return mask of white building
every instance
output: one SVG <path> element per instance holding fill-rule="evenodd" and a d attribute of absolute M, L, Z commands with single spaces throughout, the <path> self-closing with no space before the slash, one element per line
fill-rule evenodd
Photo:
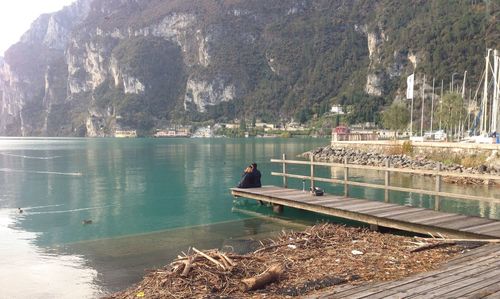
<path fill-rule="evenodd" d="M 345 114 L 345 113 L 342 108 L 342 106 L 338 105 L 333 105 L 331 108 L 330 112 L 332 113 L 341 115 Z"/>

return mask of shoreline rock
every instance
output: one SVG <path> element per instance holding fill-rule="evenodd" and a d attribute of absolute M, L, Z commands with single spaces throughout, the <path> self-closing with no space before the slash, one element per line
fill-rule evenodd
<path fill-rule="evenodd" d="M 403 154 L 399 154 L 393 155 L 375 152 L 368 152 L 357 149 L 353 149 L 346 147 L 338 147 L 330 145 L 329 146 L 321 147 L 306 152 L 300 155 L 300 156 L 309 160 L 312 154 L 316 161 L 336 163 L 344 163 L 344 159 L 347 158 L 347 163 L 352 164 L 374 166 L 385 166 L 388 159 L 392 168 L 406 168 L 428 170 L 437 170 L 439 162 L 441 165 L 441 170 L 451 172 L 477 174 L 485 174 L 500 175 L 500 170 L 486 165 L 481 165 L 474 167 L 465 167 L 459 164 L 446 164 L 436 161 L 428 159 L 424 156 L 418 156 L 413 157 Z M 490 180 L 486 180 L 471 178 L 466 178 L 444 177 L 445 182 L 461 184 L 472 184 L 479 185 L 483 184 L 488 185 L 497 183 Z"/>

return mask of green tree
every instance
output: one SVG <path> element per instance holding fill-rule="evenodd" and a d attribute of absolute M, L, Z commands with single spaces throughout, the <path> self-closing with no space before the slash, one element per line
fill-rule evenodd
<path fill-rule="evenodd" d="M 246 123 L 245 119 L 241 119 L 239 128 L 241 132 L 242 131 L 246 131 L 247 129 Z"/>
<path fill-rule="evenodd" d="M 445 94 L 441 100 L 442 102 L 442 108 L 438 112 L 438 117 L 441 121 L 444 129 L 447 133 L 451 132 L 455 126 L 458 126 L 460 122 L 464 117 L 467 113 L 465 108 L 463 99 L 459 93 L 454 92 Z"/>
<path fill-rule="evenodd" d="M 395 139 L 397 135 L 397 132 L 406 128 L 410 119 L 410 112 L 404 104 L 400 103 L 393 103 L 390 108 L 383 112 L 382 117 L 383 125 L 384 127 L 395 131 Z"/>

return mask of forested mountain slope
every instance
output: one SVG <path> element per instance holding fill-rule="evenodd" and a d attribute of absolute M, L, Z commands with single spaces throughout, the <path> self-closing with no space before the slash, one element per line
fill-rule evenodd
<path fill-rule="evenodd" d="M 25 35 L 5 53 L 4 61 L 0 61 L 0 135 L 47 136 L 110 136 L 116 128 L 134 128 L 146 133 L 174 122 L 178 123 L 208 120 L 226 121 L 238 118 L 258 118 L 271 122 L 323 113 L 333 102 L 351 105 L 356 111 L 351 121 L 370 121 L 375 113 L 404 93 L 406 76 L 414 72 L 436 78 L 448 82 L 452 73 L 467 71 L 470 81 L 478 81 L 481 74 L 486 48 L 500 48 L 499 5 L 497 1 L 420 0 L 187 0 L 79 0 L 74 4 L 56 13 L 40 16 Z"/>

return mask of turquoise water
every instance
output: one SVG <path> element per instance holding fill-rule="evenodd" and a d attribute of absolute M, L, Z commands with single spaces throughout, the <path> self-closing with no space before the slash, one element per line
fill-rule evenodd
<path fill-rule="evenodd" d="M 191 246 L 206 248 L 229 246 L 235 247 L 235 239 L 264 237 L 285 228 L 294 228 L 296 224 L 268 218 L 256 219 L 254 214 L 233 211 L 233 199 L 227 189 L 236 185 L 245 166 L 255 160 L 263 174 L 263 184 L 276 184 L 281 180 L 269 176 L 272 166 L 269 160 L 285 152 L 292 156 L 314 147 L 328 144 L 328 139 L 73 139 L 26 139 L 4 138 L 0 141 L 0 214 L 2 239 L 0 243 L 0 288 L 9 290 L 19 281 L 11 273 L 32 273 L 24 279 L 24 293 L 20 296 L 14 290 L 6 297 L 69 297 L 64 293 L 68 288 L 74 293 L 74 284 L 81 288 L 79 297 L 91 297 L 124 287 L 140 278 L 145 268 L 162 266 L 181 251 Z M 38 282 L 58 272 L 62 277 L 77 277 L 69 280 L 53 279 L 62 281 L 59 287 Z M 268 209 L 251 203 L 239 203 L 239 207 L 246 211 L 252 210 L 262 214 L 269 214 Z M 18 266 L 29 262 L 35 269 L 45 269 L 39 273 Z M 92 224 L 82 225 L 83 220 L 91 220 Z M 37 286 L 27 290 L 26 285 Z M 22 215 L 16 210 L 22 208 Z"/>
<path fill-rule="evenodd" d="M 243 168 L 252 161 L 258 162 L 260 170 L 265 174 L 271 171 L 269 159 L 285 152 L 295 155 L 315 146 L 323 145 L 329 141 L 322 139 L 240 139 L 83 139 L 19 140 L 5 139 L 0 142 L 0 208 L 13 208 L 22 207 L 25 212 L 16 224 L 18 228 L 29 231 L 43 232 L 37 238 L 37 245 L 45 246 L 150 232 L 160 230 L 219 222 L 244 218 L 231 212 L 231 197 L 227 189 L 237 184 Z M 275 184 L 279 179 L 263 175 L 263 184 Z M 92 225 L 82 225 L 82 220 L 92 219 Z"/>
<path fill-rule="evenodd" d="M 27 298 L 68 297 L 91 298 L 125 287 L 141 278 L 144 269 L 165 265 L 181 251 L 193 246 L 201 248 L 227 247 L 243 251 L 253 247 L 250 240 L 267 237 L 285 228 L 302 229 L 303 225 L 322 220 L 323 216 L 287 208 L 280 218 L 271 217 L 269 208 L 244 199 L 234 201 L 227 189 L 237 184 L 243 168 L 252 161 L 257 162 L 263 175 L 263 184 L 281 185 L 282 178 L 269 176 L 271 171 L 280 171 L 282 166 L 270 163 L 270 158 L 279 158 L 283 152 L 290 158 L 310 149 L 328 144 L 328 139 L 73 139 L 28 139 L 2 138 L 0 143 L 0 288 L 5 290 L 7 298 Z M 483 202 L 448 199 L 441 199 L 440 210 L 500 219 L 500 212 L 498 188 L 445 185 L 443 190 L 487 196 L 493 198 Z M 397 192 L 391 192 L 391 202 L 429 208 L 434 206 L 433 197 Z M 429 178 L 416 178 L 409 176 L 396 176 L 392 178 L 393 185 L 432 188 L 434 182 Z M 385 195 L 382 190 L 351 188 L 351 196 L 382 201 Z M 350 171 L 351 177 L 360 181 L 383 183 L 383 173 Z M 316 176 L 342 178 L 343 170 L 317 167 Z M 320 184 L 329 193 L 343 194 L 343 186 Z M 309 167 L 292 166 L 289 172 L 307 175 Z M 289 187 L 302 188 L 302 181 L 290 180 Z M 24 292 L 20 295 L 13 286 L 23 288 Z M 91 220 L 92 224 L 82 225 L 83 220 Z M 17 212 L 18 206 L 23 209 L 22 215 Z"/>

